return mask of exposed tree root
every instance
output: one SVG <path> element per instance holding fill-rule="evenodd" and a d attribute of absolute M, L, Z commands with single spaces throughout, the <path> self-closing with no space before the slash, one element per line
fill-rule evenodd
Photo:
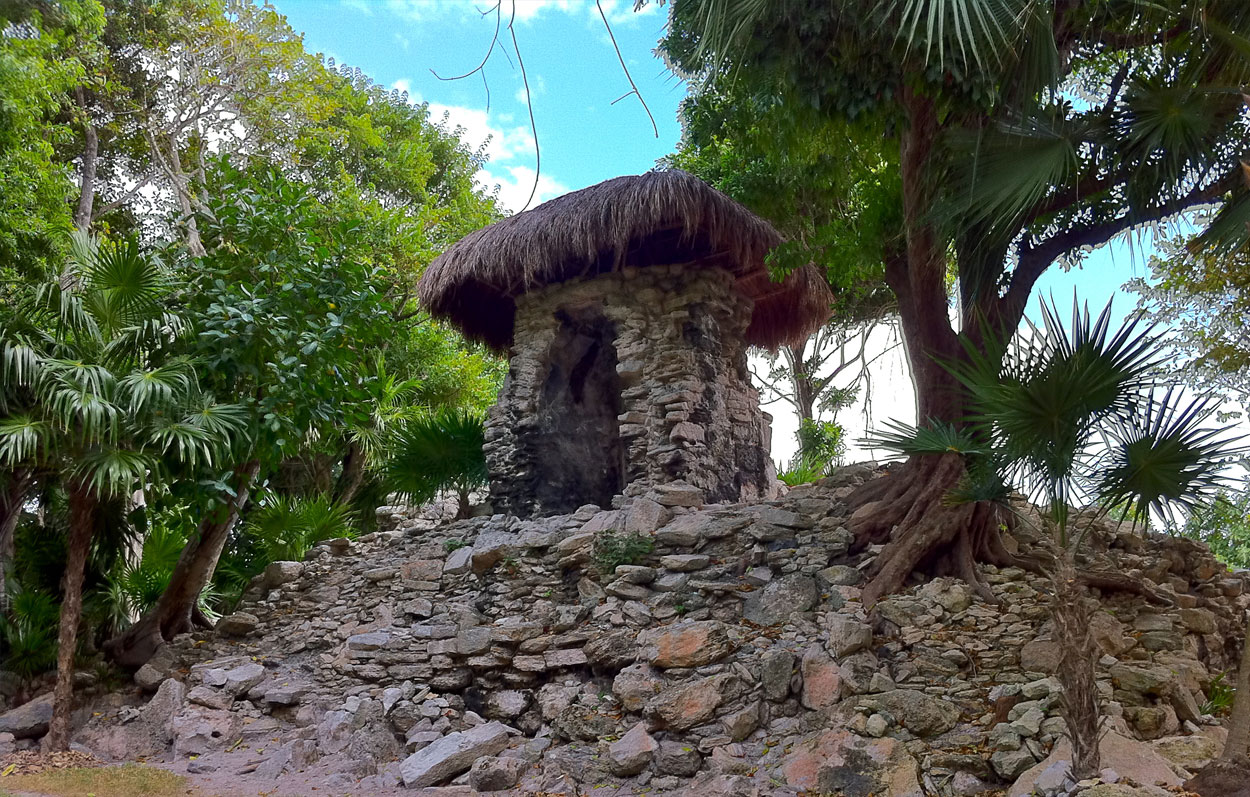
<path fill-rule="evenodd" d="M 992 503 L 950 504 L 945 498 L 965 474 L 963 460 L 957 453 L 912 457 L 900 471 L 868 481 L 847 499 L 854 510 L 847 524 L 855 536 L 854 551 L 878 544 L 886 545 L 875 561 L 862 597 L 867 606 L 904 587 L 910 574 L 917 571 L 933 576 L 955 576 L 965 581 L 980 597 L 991 603 L 999 603 L 975 565 L 979 563 L 1018 567 L 1051 578 L 1057 564 L 1054 556 L 1046 554 L 1019 555 L 1009 552 L 1002 543 L 1001 528 L 1011 520 L 1008 510 Z M 1172 605 L 1173 600 L 1128 575 L 1105 571 L 1077 570 L 1075 578 L 1084 587 L 1135 593 L 1159 605 Z"/>
<path fill-rule="evenodd" d="M 977 561 L 993 558 L 998 554 L 998 508 L 988 504 L 950 504 L 944 499 L 964 475 L 963 461 L 957 453 L 912 458 L 898 475 L 880 478 L 864 486 L 852 500 L 857 507 L 849 521 L 850 530 L 856 535 L 855 548 L 861 550 L 868 545 L 887 543 L 875 563 L 862 598 L 868 606 L 903 587 L 911 573 L 918 570 L 935 575 L 951 575 L 963 578 L 985 601 L 998 602 L 976 568 Z"/>

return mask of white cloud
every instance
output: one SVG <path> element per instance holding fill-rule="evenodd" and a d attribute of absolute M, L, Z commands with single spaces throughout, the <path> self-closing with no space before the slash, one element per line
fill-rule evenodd
<path fill-rule="evenodd" d="M 405 52 L 410 49 L 410 40 L 397 31 L 394 35 L 395 40 Z"/>
<path fill-rule="evenodd" d="M 492 163 L 508 161 L 518 157 L 532 157 L 534 152 L 534 138 L 528 126 L 502 126 L 484 110 L 458 106 L 449 106 L 433 102 L 429 104 L 430 120 L 435 123 L 442 123 L 445 116 L 447 129 L 462 128 L 460 137 L 474 149 L 487 142 L 486 153 Z"/>
<path fill-rule="evenodd" d="M 529 166 L 511 166 L 491 168 L 489 164 L 486 169 L 479 171 L 476 176 L 479 181 L 490 190 L 498 189 L 498 199 L 504 209 L 515 213 L 524 208 L 533 191 L 535 196 L 528 206 L 532 208 L 544 201 L 569 192 L 570 188 L 558 180 L 544 174 L 538 176 L 537 188 L 535 190 L 535 170 Z"/>
<path fill-rule="evenodd" d="M 425 21 L 451 14 L 474 17 L 494 15 L 494 3 L 483 0 L 385 0 L 386 10 L 408 21 Z M 549 12 L 562 13 L 600 23 L 599 12 L 594 0 L 515 0 L 515 18 L 518 23 L 527 23 Z M 634 11 L 634 0 L 600 0 L 604 13 L 612 25 L 629 25 L 644 17 L 656 16 L 660 10 L 659 3 L 653 0 L 637 12 Z M 501 0 L 504 22 L 513 15 L 513 0 Z M 349 7 L 365 11 L 363 0 L 341 0 Z"/>
<path fill-rule="evenodd" d="M 391 88 L 402 93 L 408 93 L 410 102 L 416 103 L 421 101 L 419 96 L 412 93 L 411 88 L 411 80 L 406 78 L 402 78 L 395 81 L 391 84 Z"/>
<path fill-rule="evenodd" d="M 508 124 L 515 118 L 510 114 L 491 114 L 481 109 L 430 102 L 428 106 L 431 122 L 443 125 L 449 131 L 459 129 L 460 138 L 474 150 L 485 143 L 488 162 L 474 177 L 486 191 L 498 191 L 499 200 L 504 209 L 516 213 L 524 208 L 532 190 L 535 196 L 529 207 L 569 191 L 570 187 L 550 175 L 539 175 L 535 189 L 534 140 L 531 130 L 526 126 Z M 396 81 L 395 88 L 405 81 Z"/>

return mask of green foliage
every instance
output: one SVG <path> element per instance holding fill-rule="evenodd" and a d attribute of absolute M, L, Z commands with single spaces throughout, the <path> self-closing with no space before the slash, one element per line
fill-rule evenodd
<path fill-rule="evenodd" d="M 1207 699 L 1200 708 L 1202 714 L 1207 715 L 1222 716 L 1228 714 L 1231 710 L 1235 699 L 1236 687 L 1225 680 L 1226 673 L 1221 672 L 1212 677 L 1207 693 Z"/>
<path fill-rule="evenodd" d="M 1183 367 L 1188 378 L 1202 389 L 1217 392 L 1245 408 L 1250 405 L 1250 349 L 1245 340 L 1246 319 L 1250 313 L 1250 248 L 1224 253 L 1203 248 L 1198 241 L 1185 242 L 1179 239 L 1164 243 L 1160 255 L 1150 260 L 1151 278 L 1132 280 L 1127 287 L 1139 294 L 1139 307 L 1158 323 L 1175 329 L 1179 361 L 1168 363 L 1170 368 Z"/>
<path fill-rule="evenodd" d="M 832 468 L 840 464 L 846 449 L 843 427 L 833 422 L 803 418 L 795 435 L 800 446 L 795 459 L 778 477 L 786 485 L 794 486 L 815 481 L 827 475 Z"/>
<path fill-rule="evenodd" d="M 463 498 L 473 491 L 487 485 L 488 473 L 483 449 L 484 441 L 483 416 L 470 411 L 445 409 L 410 422 L 397 432 L 390 457 L 386 465 L 386 480 L 391 489 L 403 495 L 414 504 L 428 503 L 444 491 L 453 490 Z"/>
<path fill-rule="evenodd" d="M 292 499 L 282 496 L 271 496 L 250 514 L 243 530 L 248 543 L 253 546 L 264 564 L 275 561 L 302 561 L 306 553 L 318 542 L 335 538 L 355 536 L 348 509 L 326 497 L 320 496 L 304 499 Z"/>
<path fill-rule="evenodd" d="M 627 533 L 611 531 L 597 533 L 593 544 L 592 555 L 597 571 L 603 575 L 611 575 L 619 565 L 638 565 L 654 550 L 654 542 L 651 537 L 638 533 Z"/>
<path fill-rule="evenodd" d="M 799 445 L 799 454 L 802 459 L 815 465 L 826 471 L 840 463 L 847 449 L 844 428 L 837 423 L 804 418 L 801 422 L 796 434 Z"/>
<path fill-rule="evenodd" d="M 1203 542 L 1219 560 L 1233 568 L 1250 568 L 1250 495 L 1244 492 L 1231 495 L 1222 491 L 1215 500 L 1191 513 L 1179 527 L 1172 525 L 1171 531 L 1185 537 Z"/>
<path fill-rule="evenodd" d="M 811 464 L 799 458 L 785 470 L 778 473 L 778 479 L 788 486 L 793 487 L 817 481 L 827 475 L 826 470 Z"/>
<path fill-rule="evenodd" d="M 1006 500 L 1008 483 L 1023 489 L 1035 503 L 1048 507 L 1065 543 L 1069 507 L 1093 503 L 1107 510 L 1127 507 L 1136 520 L 1192 514 L 1224 483 L 1223 468 L 1234 451 L 1231 441 L 1204 425 L 1214 413 L 1210 402 L 1202 399 L 1182 403 L 1176 390 L 1159 381 L 1153 368 L 1165 344 L 1161 335 L 1134 316 L 1112 331 L 1109 306 L 1096 318 L 1074 301 L 1072 321 L 1065 329 L 1054 306 L 1043 305 L 1043 328 L 1031 327 L 1010 345 L 991 341 L 986 354 L 967 346 L 967 359 L 946 364 L 965 390 L 969 415 L 962 429 L 933 422 L 917 430 L 898 423 L 866 443 L 905 454 L 957 452 L 968 461 L 968 477 L 951 500 Z"/>
<path fill-rule="evenodd" d="M 0 639 L 3 643 L 2 667 L 24 678 L 32 678 L 55 667 L 58 647 L 57 634 L 59 604 L 51 594 L 45 591 L 25 588 L 18 584 L 10 588 L 8 612 L 0 616 Z"/>

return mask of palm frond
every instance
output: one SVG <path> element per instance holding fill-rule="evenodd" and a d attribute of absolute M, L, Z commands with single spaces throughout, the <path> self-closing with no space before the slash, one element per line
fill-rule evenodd
<path fill-rule="evenodd" d="M 1205 503 L 1206 497 L 1228 487 L 1229 483 L 1225 470 L 1226 462 L 1242 451 L 1239 440 L 1206 425 L 1217 409 L 1217 402 L 1204 398 L 1182 403 L 1179 388 L 1172 387 L 1158 400 L 1150 402 L 1142 414 L 1118 419 L 1110 432 L 1114 441 L 1102 465 L 1098 491 L 1108 504 L 1128 503 L 1134 506 L 1136 517 L 1143 518 L 1152 512 L 1174 522 L 1176 514 L 1187 515 Z"/>
<path fill-rule="evenodd" d="M 85 485 L 94 493 L 102 497 L 121 495 L 131 492 L 144 481 L 145 477 L 157 464 L 153 457 L 145 452 L 119 448 L 96 448 L 83 453 L 72 466 L 71 477 Z"/>
<path fill-rule="evenodd" d="M 7 467 L 14 467 L 20 463 L 36 461 L 42 458 L 47 451 L 53 430 L 48 422 L 28 414 L 15 414 L 0 419 L 0 462 Z"/>
<path fill-rule="evenodd" d="M 861 440 L 860 445 L 867 448 L 881 448 L 897 456 L 956 453 L 966 456 L 972 456 L 989 453 L 987 449 L 967 432 L 947 423 L 935 422 L 919 427 L 895 420 L 888 420 L 883 423 L 884 428 Z"/>
<path fill-rule="evenodd" d="M 419 504 L 428 502 L 448 488 L 466 492 L 486 484 L 489 476 L 483 451 L 484 427 L 482 416 L 467 410 L 446 409 L 406 424 L 397 435 L 392 455 L 384 469 L 388 488 L 405 496 L 409 501 Z"/>
<path fill-rule="evenodd" d="M 127 373 L 118 381 L 118 386 L 130 413 L 135 414 L 161 406 L 167 406 L 175 403 L 178 396 L 187 394 L 191 389 L 195 374 L 190 362 L 184 359 L 174 359 L 161 365 L 142 370 L 134 370 Z"/>

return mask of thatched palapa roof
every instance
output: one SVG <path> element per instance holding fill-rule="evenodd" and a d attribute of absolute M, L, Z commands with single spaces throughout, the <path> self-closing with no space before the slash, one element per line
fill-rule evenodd
<path fill-rule="evenodd" d="M 782 284 L 770 280 L 764 256 L 782 240 L 776 229 L 735 201 L 684 171 L 670 170 L 617 178 L 565 195 L 467 235 L 434 260 L 419 282 L 419 300 L 428 311 L 460 328 L 466 336 L 503 351 L 512 343 L 516 297 L 541 286 L 617 271 L 624 267 L 682 263 L 692 268 L 718 266 L 736 275 L 738 291 L 755 302 L 746 342 L 768 348 L 802 340 L 828 319 L 832 296 L 822 276 L 811 265 L 793 272 Z"/>

